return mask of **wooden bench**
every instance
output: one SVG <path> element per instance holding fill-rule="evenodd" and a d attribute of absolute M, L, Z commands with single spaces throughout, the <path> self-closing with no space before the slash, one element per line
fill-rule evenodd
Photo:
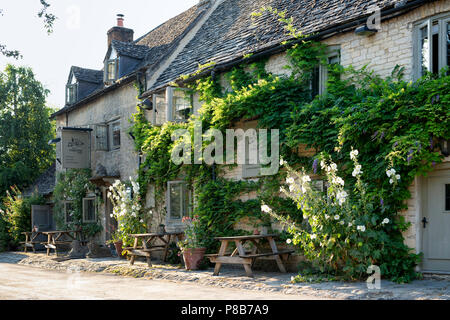
<path fill-rule="evenodd" d="M 253 277 L 252 269 L 251 269 L 257 258 L 258 259 L 264 259 L 275 260 L 281 272 L 286 273 L 286 269 L 282 260 L 287 260 L 290 254 L 294 253 L 294 250 L 278 250 L 274 238 L 278 236 L 274 234 L 270 234 L 266 235 L 254 235 L 244 236 L 222 237 L 214 238 L 222 242 L 218 254 L 209 254 L 205 256 L 213 263 L 215 263 L 214 275 L 218 275 L 222 264 L 242 264 L 248 277 Z M 262 252 L 262 248 L 260 244 L 260 240 L 267 240 L 273 252 Z M 235 242 L 236 248 L 231 254 L 227 254 L 228 242 Z M 251 252 L 246 251 L 243 245 L 247 242 L 251 242 L 254 246 Z"/>

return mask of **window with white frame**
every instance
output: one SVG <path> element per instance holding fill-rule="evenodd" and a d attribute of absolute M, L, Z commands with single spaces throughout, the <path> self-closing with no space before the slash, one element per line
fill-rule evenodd
<path fill-rule="evenodd" d="M 168 184 L 168 189 L 167 193 L 168 195 L 168 199 L 167 212 L 169 221 L 180 220 L 184 217 L 189 215 L 191 211 L 191 193 L 189 187 L 187 183 L 183 181 L 169 181 Z"/>
<path fill-rule="evenodd" d="M 73 84 L 68 84 L 66 87 L 66 103 L 68 104 L 72 104 L 76 102 L 77 96 L 77 84 L 75 83 Z"/>
<path fill-rule="evenodd" d="M 432 17 L 415 25 L 414 32 L 414 78 L 417 79 L 424 75 L 427 72 L 431 72 L 437 74 L 443 68 L 450 65 L 450 14 L 448 13 Z"/>
<path fill-rule="evenodd" d="M 121 135 L 120 121 L 116 121 L 116 122 L 111 123 L 110 127 L 111 135 L 111 140 L 110 138 L 111 144 L 111 149 L 118 149 L 120 148 L 121 138 L 120 133 Z"/>
<path fill-rule="evenodd" d="M 326 84 L 328 80 L 328 74 L 329 70 L 328 65 L 340 64 L 340 46 L 329 46 L 327 52 L 327 65 L 319 65 L 314 68 L 312 73 L 311 80 L 311 90 L 312 98 L 319 94 L 323 94 L 326 89 Z"/>
<path fill-rule="evenodd" d="M 111 59 L 107 60 L 105 68 L 106 76 L 106 81 L 109 82 L 113 82 L 117 79 L 118 69 L 118 59 Z"/>
<path fill-rule="evenodd" d="M 192 107 L 193 103 L 193 98 L 191 93 L 186 89 L 168 87 L 168 103 L 169 107 L 168 112 L 168 121 L 185 121 L 189 118 L 192 113 L 193 109 Z"/>
<path fill-rule="evenodd" d="M 153 95 L 153 102 L 152 117 L 152 121 L 154 125 L 161 125 L 165 122 L 166 112 L 166 96 L 164 91 Z"/>
<path fill-rule="evenodd" d="M 84 198 L 83 201 L 83 222 L 87 223 L 96 221 L 96 212 L 95 197 L 92 197 L 88 198 Z"/>
<path fill-rule="evenodd" d="M 64 201 L 64 209 L 65 223 L 67 224 L 73 222 L 73 213 L 74 215 L 73 201 Z"/>

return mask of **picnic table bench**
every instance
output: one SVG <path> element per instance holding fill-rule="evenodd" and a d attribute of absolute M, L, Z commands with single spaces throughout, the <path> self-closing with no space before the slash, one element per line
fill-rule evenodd
<path fill-rule="evenodd" d="M 42 236 L 42 232 L 36 231 L 32 232 L 23 232 L 20 234 L 24 234 L 26 239 L 22 242 L 20 242 L 24 247 L 24 252 L 28 252 L 27 251 L 28 248 L 32 248 L 34 254 L 35 252 L 36 254 L 36 248 L 34 247 L 38 244 L 46 244 L 47 242 L 39 240 L 38 237 L 41 236 Z"/>
<path fill-rule="evenodd" d="M 217 237 L 214 239 L 221 241 L 221 245 L 218 253 L 205 255 L 213 263 L 215 263 L 214 275 L 219 275 L 222 264 L 240 264 L 244 266 L 247 276 L 253 277 L 252 267 L 257 259 L 266 259 L 275 260 L 281 272 L 286 273 L 286 269 L 283 263 L 283 260 L 287 260 L 290 254 L 294 253 L 294 250 L 278 250 L 274 239 L 279 235 L 271 234 L 266 235 L 253 235 L 245 236 L 223 237 Z M 268 241 L 271 248 L 271 252 L 263 252 L 263 249 L 259 243 L 264 239 Z M 230 254 L 226 254 L 229 242 L 234 242 L 237 248 Z M 245 251 L 244 246 L 245 242 L 250 242 L 254 245 L 251 251 Z"/>
<path fill-rule="evenodd" d="M 166 261 L 170 243 L 172 239 L 181 240 L 184 235 L 184 232 L 167 232 L 163 233 L 156 233 L 134 234 L 130 234 L 131 237 L 134 237 L 134 243 L 133 247 L 125 247 L 124 250 L 127 250 L 130 256 L 131 254 L 130 265 L 133 265 L 137 256 L 141 256 L 146 258 L 147 263 L 149 267 L 152 267 L 151 258 L 151 252 L 160 251 L 164 251 L 163 261 Z M 156 245 L 155 242 L 159 239 L 163 244 L 160 245 Z M 139 241 L 141 242 L 141 246 L 139 246 Z"/>
<path fill-rule="evenodd" d="M 56 257 L 58 256 L 57 247 L 61 245 L 67 245 L 71 244 L 75 240 L 81 240 L 81 230 L 66 230 L 62 231 L 49 231 L 41 232 L 42 234 L 47 235 L 47 242 L 44 244 L 47 249 L 47 256 L 50 255 L 50 251 L 51 249 L 55 250 Z"/>

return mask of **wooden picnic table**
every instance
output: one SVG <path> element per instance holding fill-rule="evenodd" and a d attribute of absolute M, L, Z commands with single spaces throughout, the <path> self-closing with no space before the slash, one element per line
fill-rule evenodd
<path fill-rule="evenodd" d="M 47 235 L 47 244 L 46 242 L 45 246 L 47 249 L 47 255 L 50 255 L 50 250 L 54 248 L 56 256 L 58 255 L 57 250 L 57 246 L 60 245 L 66 245 L 71 244 L 73 240 L 81 240 L 81 231 L 79 230 L 62 230 L 58 231 L 48 231 L 42 232 L 42 234 Z M 70 239 L 63 239 L 64 237 L 68 238 Z"/>
<path fill-rule="evenodd" d="M 286 273 L 286 270 L 282 260 L 287 260 L 288 256 L 294 252 L 294 250 L 286 250 L 278 251 L 275 240 L 274 239 L 279 236 L 275 234 L 269 234 L 265 235 L 252 235 L 244 236 L 222 237 L 217 237 L 214 239 L 221 241 L 221 245 L 218 254 L 210 254 L 206 255 L 212 263 L 215 263 L 214 275 L 219 275 L 222 264 L 241 264 L 244 266 L 247 276 L 253 277 L 252 267 L 257 258 L 262 258 L 275 260 L 281 272 Z M 271 252 L 263 252 L 260 241 L 264 239 L 268 241 L 271 248 Z M 229 242 L 234 242 L 237 248 L 229 255 L 226 253 Z M 253 245 L 252 251 L 248 252 L 244 249 L 244 244 L 250 241 Z"/>
<path fill-rule="evenodd" d="M 26 238 L 24 242 L 20 242 L 24 245 L 24 252 L 27 252 L 28 247 L 31 247 L 34 253 L 36 252 L 35 247 L 36 244 L 45 244 L 46 242 L 38 240 L 37 238 L 41 235 L 42 235 L 42 232 L 36 231 L 32 231 L 34 232 L 23 232 L 20 234 L 24 234 Z"/>
<path fill-rule="evenodd" d="M 176 239 L 178 241 L 182 239 L 185 233 L 182 232 L 167 232 L 163 233 L 156 233 L 134 234 L 130 234 L 131 237 L 134 237 L 134 243 L 133 247 L 127 247 L 123 250 L 127 250 L 131 256 L 130 265 L 133 265 L 136 257 L 141 256 L 145 257 L 149 267 L 152 267 L 151 258 L 151 252 L 158 251 L 164 251 L 163 261 L 166 261 L 170 243 L 172 239 Z M 163 244 L 161 245 L 154 244 L 159 239 Z M 138 246 L 140 241 L 143 246 Z"/>

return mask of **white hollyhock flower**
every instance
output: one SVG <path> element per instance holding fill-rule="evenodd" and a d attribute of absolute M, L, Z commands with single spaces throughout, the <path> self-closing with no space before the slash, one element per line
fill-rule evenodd
<path fill-rule="evenodd" d="M 324 161 L 322 160 L 320 163 L 321 168 L 324 169 L 326 168 L 326 165 Z"/>
<path fill-rule="evenodd" d="M 365 232 L 366 228 L 365 226 L 359 225 L 361 226 L 357 226 L 357 230 L 362 231 L 360 232 Z"/>
<path fill-rule="evenodd" d="M 329 217 L 329 215 L 325 214 L 325 219 L 328 219 Z"/>
<path fill-rule="evenodd" d="M 286 179 L 286 183 L 291 184 L 295 183 L 294 182 L 294 178 L 293 177 L 289 177 Z"/>
<path fill-rule="evenodd" d="M 387 218 L 385 218 L 382 222 L 382 224 L 387 224 L 391 221 Z"/>
<path fill-rule="evenodd" d="M 333 171 L 337 171 L 337 164 L 335 163 L 331 163 L 331 165 L 330 166 Z"/>
<path fill-rule="evenodd" d="M 291 239 L 287 239 L 286 242 L 287 244 L 291 244 L 292 240 Z"/>
<path fill-rule="evenodd" d="M 390 184 L 393 184 L 394 182 L 393 178 L 392 180 L 391 178 L 389 181 Z"/>
<path fill-rule="evenodd" d="M 302 181 L 306 183 L 311 181 L 311 179 L 308 175 L 304 175 L 306 176 L 303 176 Z"/>
<path fill-rule="evenodd" d="M 262 205 L 261 208 L 262 211 L 267 213 L 271 212 L 271 208 L 270 207 L 266 205 Z"/>
<path fill-rule="evenodd" d="M 315 234 L 311 234 L 310 238 L 312 239 L 316 239 L 317 237 L 317 235 Z"/>
<path fill-rule="evenodd" d="M 281 157 L 280 159 L 280 166 L 282 166 L 286 163 L 285 162 Z"/>
<path fill-rule="evenodd" d="M 339 222 L 341 225 L 344 225 L 345 222 L 342 220 Z"/>
<path fill-rule="evenodd" d="M 334 218 L 335 220 L 339 220 L 340 216 L 339 215 L 335 215 Z"/>
<path fill-rule="evenodd" d="M 358 150 L 352 150 L 350 153 L 350 157 L 353 161 L 359 153 Z"/>
<path fill-rule="evenodd" d="M 350 221 L 348 224 L 348 227 L 351 227 L 353 225 Z"/>
<path fill-rule="evenodd" d="M 395 176 L 397 180 L 400 180 L 400 175 L 398 174 Z"/>

